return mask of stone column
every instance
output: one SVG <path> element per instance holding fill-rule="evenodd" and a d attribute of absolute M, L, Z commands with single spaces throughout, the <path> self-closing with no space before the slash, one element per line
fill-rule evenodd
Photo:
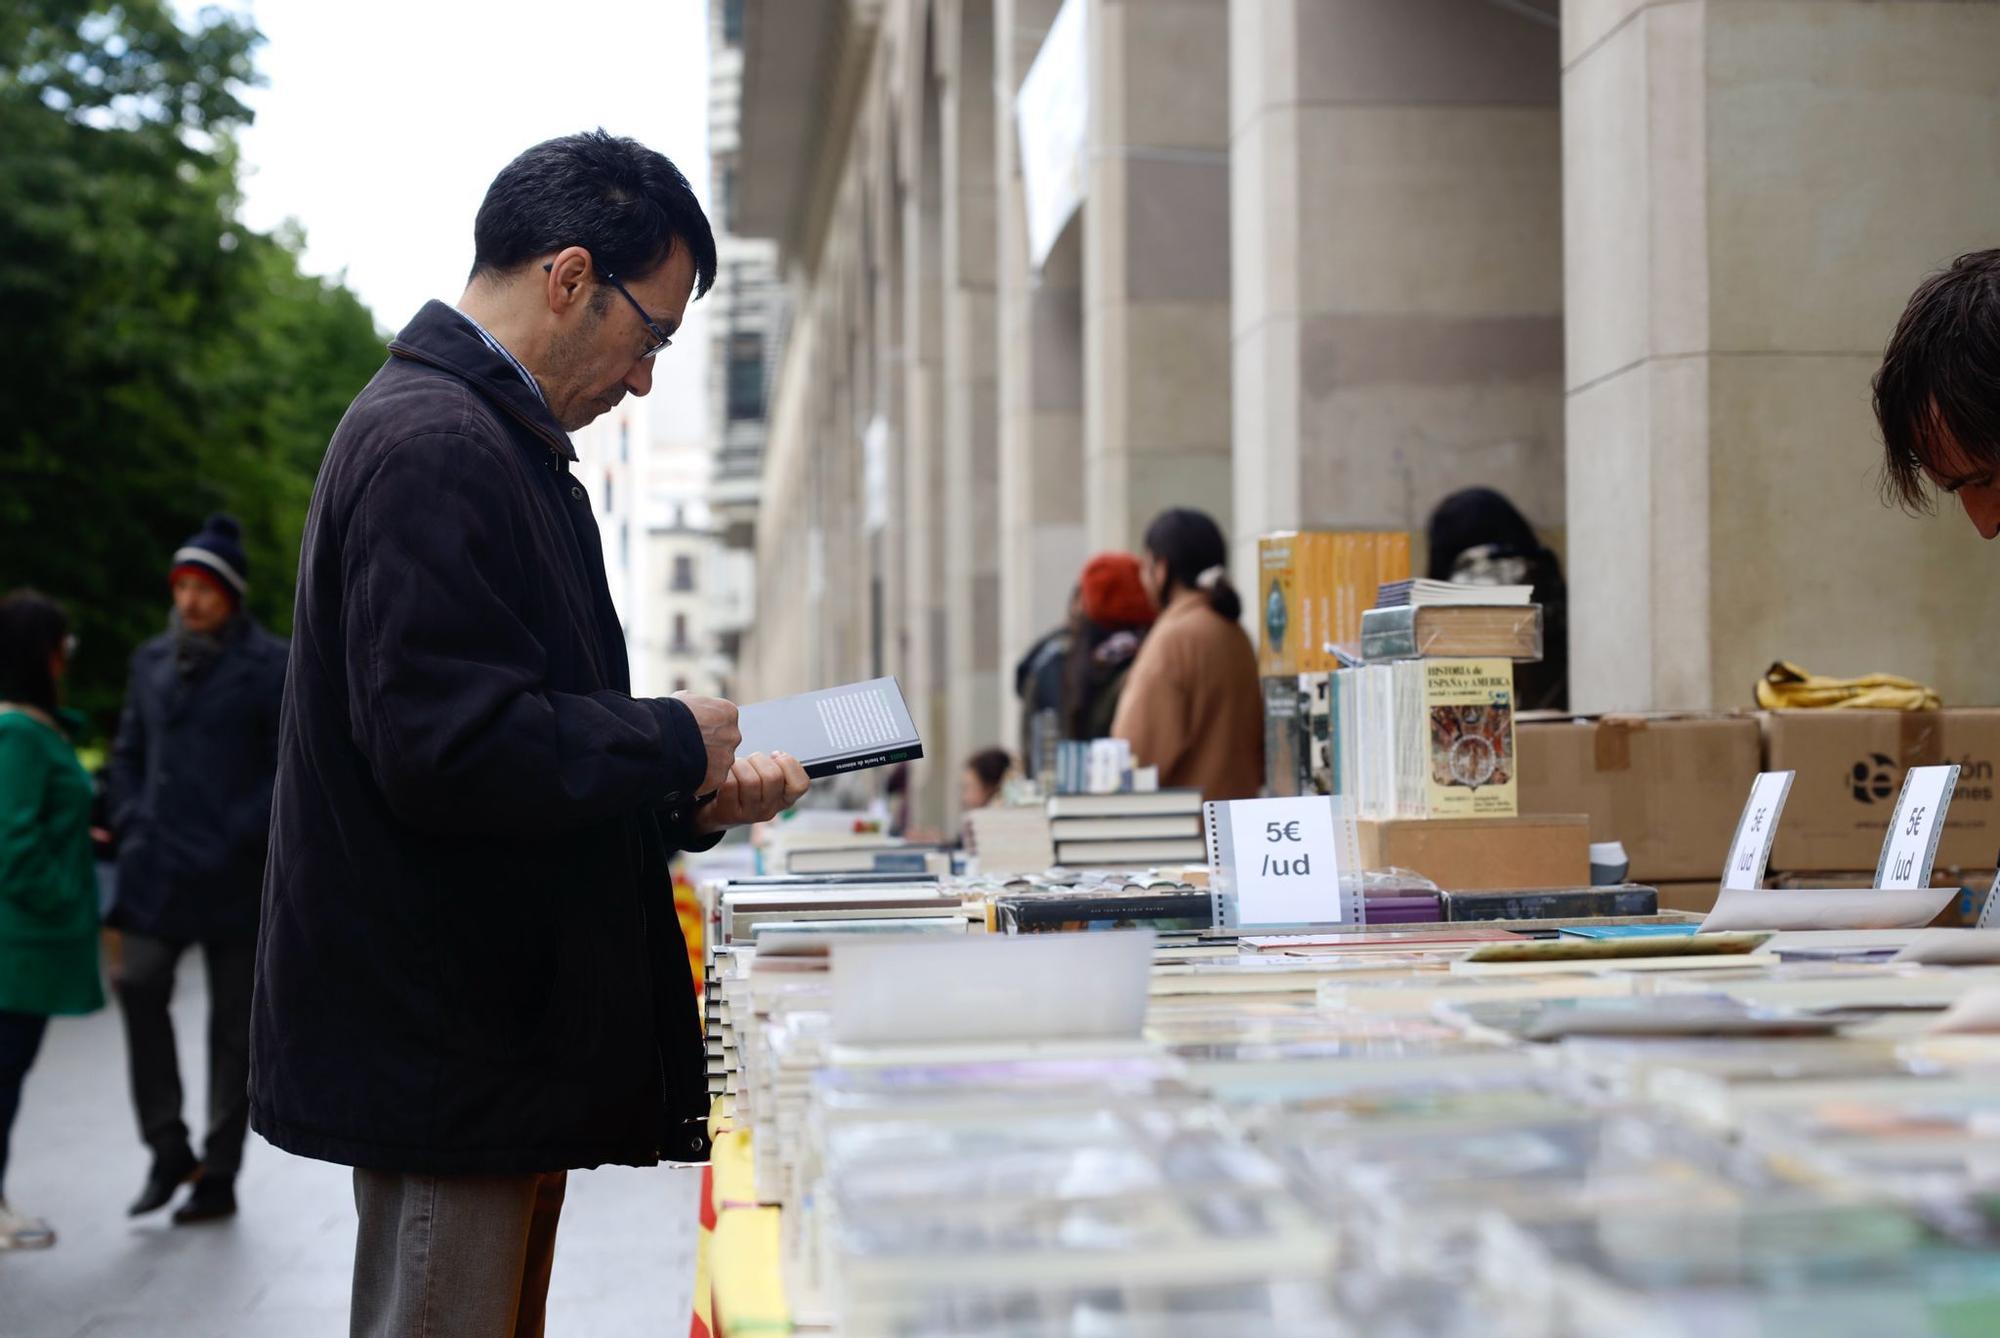
<path fill-rule="evenodd" d="M 1563 519 L 1561 203 L 1557 30 L 1505 7 L 1451 0 L 1232 0 L 1230 30 L 1234 405 L 1234 570 L 1254 573 L 1256 535 L 1273 529 L 1339 527 L 1422 530 L 1434 504 L 1454 489 L 1479 483 L 1500 488 L 1539 526 L 1558 527 Z"/>
<path fill-rule="evenodd" d="M 1012 102 L 1059 7 L 1059 0 L 995 0 L 996 87 L 1007 101 L 995 118 L 998 191 L 1000 471 L 999 484 L 1001 645 L 1000 666 L 1001 734 L 1011 749 L 1020 747 L 1019 701 L 1013 690 L 1012 670 L 1036 639 L 1066 618 L 1068 595 L 1086 556 L 1082 454 L 1082 307 L 1079 223 L 1073 222 L 1039 273 L 1030 268 L 1023 191 Z"/>
<path fill-rule="evenodd" d="M 997 309 L 993 25 L 993 0 L 939 0 L 934 9 L 934 41 L 941 68 L 940 128 L 943 178 L 944 355 L 945 609 L 949 663 L 947 736 L 956 748 L 933 771 L 934 780 L 952 781 L 969 752 L 1004 740 L 1000 738 Z M 947 815 L 957 817 L 957 785 L 944 784 Z"/>
<path fill-rule="evenodd" d="M 1994 244 L 2000 211 L 2000 4 L 1774 0 L 1663 4 L 1571 2 L 1562 15 L 1569 555 L 1573 704 L 1586 709 L 1747 705 L 1759 673 L 1779 656 L 1838 675 L 1882 669 L 1919 677 L 1956 702 L 1993 700 L 1992 654 L 2000 649 L 1989 556 L 1960 517 L 1910 520 L 1880 505 L 1869 382 L 1896 317 L 1917 282 L 1961 251 Z"/>
<path fill-rule="evenodd" d="M 1088 537 L 1093 548 L 1134 547 L 1151 515 L 1168 505 L 1197 505 L 1226 520 L 1231 489 L 1229 336 L 1228 15 L 1226 0 L 1088 0 L 1090 110 L 1088 200 L 1083 213 L 1086 509 Z"/>
<path fill-rule="evenodd" d="M 917 822 L 929 826 L 943 826 L 956 741 L 949 732 L 946 694 L 950 670 L 943 576 L 948 535 L 944 527 L 944 306 L 942 158 L 937 90 L 920 50 L 912 57 L 918 75 L 906 84 L 899 161 L 902 168 L 904 297 L 904 532 L 906 616 L 913 635 L 906 695 L 927 753 L 915 790 Z M 912 40 L 924 42 L 921 24 Z"/>

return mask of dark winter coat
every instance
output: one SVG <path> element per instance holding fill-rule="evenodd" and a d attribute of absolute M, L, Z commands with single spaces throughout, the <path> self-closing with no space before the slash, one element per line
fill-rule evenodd
<path fill-rule="evenodd" d="M 221 654 L 192 680 L 183 679 L 176 663 L 174 635 L 165 633 L 144 643 L 133 655 L 124 707 L 109 763 L 111 823 L 119 839 L 117 894 L 109 919 L 117 927 L 185 944 L 250 937 L 256 934 L 277 755 L 278 721 L 286 672 L 287 644 L 239 612 L 223 630 Z"/>
<path fill-rule="evenodd" d="M 620 623 L 610 597 L 589 497 L 570 469 L 572 447 L 533 389 L 452 308 L 430 302 L 390 346 L 393 356 L 349 408 L 326 453 L 304 533 L 253 1011 L 253 1127 L 287 1151 L 360 1167 L 405 1171 L 518 1173 L 705 1157 L 706 1062 L 688 959 L 672 903 L 667 842 L 683 838 L 706 759 L 693 714 L 679 701 L 632 698 Z"/>

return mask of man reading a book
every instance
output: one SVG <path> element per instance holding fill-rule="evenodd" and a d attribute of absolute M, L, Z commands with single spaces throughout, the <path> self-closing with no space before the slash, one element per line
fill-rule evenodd
<path fill-rule="evenodd" d="M 1885 444 L 1885 492 L 1909 509 L 1924 510 L 1932 505 L 1932 490 L 1955 496 L 1981 536 L 1990 540 L 2000 533 L 2000 248 L 1964 254 L 1943 271 L 1928 278 L 1913 294 L 1891 339 L 1874 382 L 1874 403 Z"/>
<path fill-rule="evenodd" d="M 737 754 L 737 708 L 726 700 L 633 697 L 621 624 L 608 589 L 598 532 L 568 434 L 652 385 L 653 365 L 717 267 L 712 231 L 684 176 L 657 151 L 598 131 L 537 144 L 500 171 L 475 219 L 475 266 L 457 306 L 428 302 L 390 345 L 390 359 L 350 406 L 327 450 L 304 529 L 258 949 L 250 1084 L 253 1127 L 281 1149 L 353 1167 L 359 1223 L 350 1322 L 355 1335 L 539 1335 L 568 1170 L 706 1159 L 706 1052 L 667 867 L 673 850 L 712 846 L 726 827 L 770 818 L 802 796 L 808 781 L 795 758 Z"/>

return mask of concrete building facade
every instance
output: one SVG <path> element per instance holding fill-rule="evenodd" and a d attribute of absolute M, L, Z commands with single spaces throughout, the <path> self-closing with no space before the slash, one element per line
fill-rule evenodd
<path fill-rule="evenodd" d="M 1474 483 L 1505 490 L 1567 559 L 1574 705 L 1582 711 L 1744 705 L 1763 666 L 1781 655 L 1836 674 L 1887 668 L 1931 681 L 1953 702 L 2000 700 L 1970 527 L 1905 519 L 1879 506 L 1867 381 L 1902 303 L 1919 279 L 1960 252 L 2000 241 L 2000 2 L 1972 0 L 741 0 L 731 227 L 773 242 L 792 315 L 774 370 L 757 539 L 756 616 L 742 643 L 745 684 L 761 695 L 891 671 L 902 677 L 933 757 L 920 811 L 943 820 L 958 759 L 988 742 L 1014 743 L 1013 662 L 1062 615 L 1078 568 L 1093 549 L 1130 546 L 1161 506 L 1200 505 L 1231 533 L 1234 572 L 1249 585 L 1258 533 L 1295 527 L 1421 528 L 1440 497 Z M 1044 211 L 1053 161 L 1075 187 L 1054 229 Z"/>

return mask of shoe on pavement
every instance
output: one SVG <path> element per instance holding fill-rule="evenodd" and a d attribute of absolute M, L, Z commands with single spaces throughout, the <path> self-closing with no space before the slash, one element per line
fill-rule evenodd
<path fill-rule="evenodd" d="M 172 1219 L 175 1225 L 184 1225 L 228 1218 L 237 1214 L 237 1204 L 233 1187 L 233 1177 L 205 1174 L 196 1180 L 189 1196 L 174 1213 Z"/>
<path fill-rule="evenodd" d="M 170 1159 L 156 1158 L 140 1194 L 128 1208 L 128 1216 L 138 1217 L 163 1207 L 171 1200 L 178 1188 L 196 1176 L 199 1165 L 191 1152 L 185 1152 Z"/>
<path fill-rule="evenodd" d="M 21 1216 L 0 1200 L 0 1250 L 48 1248 L 55 1243 L 55 1231 L 46 1221 Z"/>

